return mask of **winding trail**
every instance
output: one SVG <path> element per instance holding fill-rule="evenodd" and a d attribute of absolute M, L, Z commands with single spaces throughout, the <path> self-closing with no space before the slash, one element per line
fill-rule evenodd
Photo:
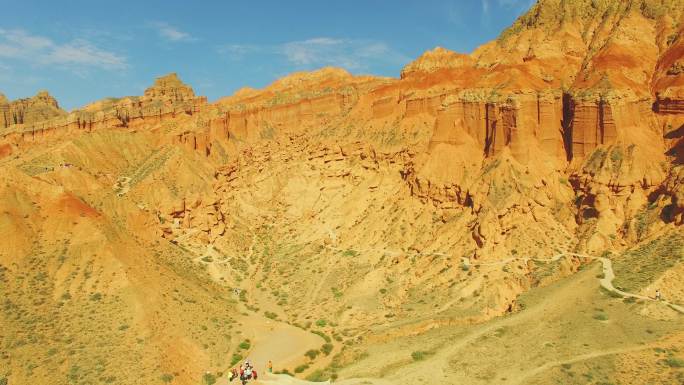
<path fill-rule="evenodd" d="M 603 257 L 571 252 L 563 252 L 548 258 L 512 257 L 502 260 L 496 262 L 471 264 L 468 258 L 461 258 L 464 266 L 491 266 L 504 265 L 513 261 L 521 261 L 556 262 L 561 258 L 569 256 L 601 261 L 603 268 L 603 277 L 599 279 L 601 286 L 607 290 L 626 298 L 635 298 L 650 301 L 659 302 L 684 315 L 684 306 L 676 304 L 663 300 L 659 300 L 643 295 L 626 292 L 617 288 L 612 284 L 615 277 L 611 259 Z M 383 249 L 362 249 L 357 252 L 367 252 L 371 251 L 384 253 L 388 255 L 396 255 L 402 252 Z M 415 253 L 410 256 L 427 256 L 432 255 L 454 257 L 448 253 L 436 252 L 428 252 L 426 253 Z M 331 246 L 328 246 L 329 249 L 341 252 L 343 249 Z M 441 308 L 438 312 L 443 312 Z"/>
<path fill-rule="evenodd" d="M 319 337 L 284 323 L 268 319 L 258 314 L 251 313 L 246 319 L 250 334 L 259 337 L 253 338 L 253 346 L 248 355 L 251 360 L 263 367 L 261 362 L 271 359 L 280 363 L 294 363 L 307 348 L 320 345 Z M 661 303 L 684 315 L 684 307 L 670 302 L 620 290 L 614 286 L 615 273 L 611 259 L 585 254 L 569 252 L 562 252 L 547 258 L 513 257 L 494 262 L 473 264 L 466 258 L 461 259 L 464 266 L 492 266 L 503 265 L 515 261 L 556 262 L 565 256 L 600 261 L 602 265 L 602 275 L 599 279 L 601 287 L 624 298 L 633 298 Z M 524 373 L 506 383 L 512 385 L 521 385 L 527 380 L 558 365 L 574 363 L 606 356 L 648 349 L 647 345 L 585 353 L 565 360 L 549 361 Z M 259 381 L 252 382 L 256 385 L 306 385 L 327 384 L 331 382 L 312 382 L 284 375 L 269 374 L 262 371 Z M 464 336 L 437 356 L 445 355 L 458 350 L 485 334 L 506 323 L 506 318 L 481 328 L 477 332 Z M 382 378 L 350 378 L 337 382 L 341 384 L 363 384 L 388 385 L 392 382 Z M 389 255 L 396 255 L 401 252 L 384 249 L 364 249 L 357 252 L 379 252 Z M 252 243 L 249 248 L 248 259 L 254 255 L 257 238 L 256 232 L 252 231 Z M 418 253 L 414 255 L 430 255 L 451 256 L 445 253 L 435 252 L 431 253 Z M 345 250 L 328 244 L 327 249 L 341 253 Z M 217 385 L 227 384 L 226 380 L 221 379 Z M 532 317 L 536 312 L 532 311 L 525 317 Z M 259 270 L 251 272 L 252 277 Z"/>
<path fill-rule="evenodd" d="M 566 364 L 571 364 L 601 357 L 650 349 L 653 347 L 649 346 L 634 346 L 626 348 L 613 349 L 588 353 L 576 356 L 570 359 L 550 361 L 521 375 L 512 381 L 508 382 L 507 385 L 522 385 L 529 379 L 554 367 Z"/>
<path fill-rule="evenodd" d="M 545 259 L 521 257 L 511 258 L 501 261 L 485 264 L 476 264 L 480 266 L 487 266 L 505 264 L 517 260 L 525 261 L 554 262 L 558 261 L 560 258 L 568 256 L 600 261 L 602 263 L 603 277 L 599 279 L 601 286 L 605 289 L 626 298 L 633 298 L 662 303 L 680 313 L 684 314 L 684 307 L 664 300 L 659 300 L 643 295 L 626 292 L 617 288 L 613 285 L 613 281 L 615 278 L 615 274 L 612 265 L 612 260 L 605 257 L 600 257 L 577 253 L 568 252 L 565 252 L 554 255 L 552 258 Z"/>

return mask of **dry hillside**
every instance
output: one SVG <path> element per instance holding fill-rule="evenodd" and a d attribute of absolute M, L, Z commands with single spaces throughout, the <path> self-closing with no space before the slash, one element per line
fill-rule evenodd
<path fill-rule="evenodd" d="M 333 379 L 344 384 L 494 384 L 680 384 L 684 379 L 684 282 L 684 3 L 673 0 L 540 0 L 498 38 L 465 55 L 437 47 L 406 65 L 399 78 L 355 76 L 337 67 L 292 74 L 261 90 L 245 89 L 211 104 L 173 74 L 160 77 L 142 96 L 103 99 L 68 113 L 46 92 L 12 102 L 0 97 L 0 384 L 209 384 L 242 358 L 273 359 L 276 368 L 310 380 Z M 263 384 L 298 383 L 290 378 L 274 376 Z M 651 300 L 658 287 L 665 301 Z"/>

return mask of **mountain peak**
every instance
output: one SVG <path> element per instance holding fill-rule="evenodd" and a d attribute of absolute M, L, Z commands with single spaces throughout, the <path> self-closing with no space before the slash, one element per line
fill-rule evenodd
<path fill-rule="evenodd" d="M 195 96 L 193 89 L 189 86 L 182 82 L 177 73 L 173 72 L 166 75 L 156 78 L 153 86 L 146 89 L 144 95 L 148 98 L 180 100 L 188 100 L 194 98 Z"/>
<path fill-rule="evenodd" d="M 427 73 L 432 72 L 438 69 L 459 67 L 471 62 L 470 57 L 467 55 L 455 52 L 439 46 L 438 46 L 433 49 L 425 52 L 417 59 L 407 65 L 401 72 L 401 78 L 405 78 L 415 73 Z"/>

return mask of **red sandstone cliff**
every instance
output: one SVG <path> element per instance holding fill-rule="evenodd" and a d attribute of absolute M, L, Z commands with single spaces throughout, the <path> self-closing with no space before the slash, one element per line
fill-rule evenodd
<path fill-rule="evenodd" d="M 161 132 L 173 142 L 208 156 L 216 155 L 211 149 L 217 144 L 229 152 L 259 140 L 279 141 L 305 134 L 342 142 L 362 140 L 380 150 L 390 152 L 410 147 L 417 155 L 406 163 L 403 175 L 413 194 L 446 207 L 465 206 L 479 213 L 541 206 L 550 199 L 566 199 L 573 191 L 577 196 L 577 224 L 582 225 L 584 216 L 601 218 L 613 228 L 616 223 L 629 220 L 639 206 L 669 178 L 671 167 L 656 165 L 681 163 L 684 85 L 682 23 L 684 4 L 668 0 L 591 1 L 587 0 L 540 0 L 497 39 L 466 55 L 439 48 L 427 52 L 404 68 L 399 79 L 354 76 L 341 69 L 330 68 L 288 76 L 261 90 L 247 89 L 209 105 L 173 74 L 160 78 L 140 97 L 103 100 L 66 115 L 50 102 L 42 101 L 53 114 L 28 112 L 27 102 L 0 103 L 13 113 L 5 113 L 3 139 L 6 153 L 53 132 L 89 131 L 101 128 L 149 129 Z M 507 187 L 506 200 L 490 186 L 503 179 L 516 179 L 516 185 Z M 573 187 L 558 185 L 558 174 L 571 181 Z M 488 230 L 476 228 L 475 237 L 484 239 Z"/>

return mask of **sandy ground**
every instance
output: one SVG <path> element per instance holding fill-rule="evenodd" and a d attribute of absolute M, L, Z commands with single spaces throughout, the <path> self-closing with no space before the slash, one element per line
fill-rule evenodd
<path fill-rule="evenodd" d="M 285 367 L 292 367 L 301 361 L 306 351 L 310 349 L 318 349 L 325 342 L 321 337 L 285 323 L 271 320 L 257 314 L 252 313 L 242 320 L 247 329 L 243 331 L 245 338 L 249 338 L 252 344 L 252 348 L 246 358 L 251 361 L 260 377 L 259 381 L 250 383 L 255 384 L 305 384 L 309 382 L 297 380 L 285 375 L 267 375 L 266 366 L 269 360 L 273 361 L 274 370 Z M 228 378 L 224 376 L 216 383 L 220 385 L 229 384 Z M 238 384 L 237 380 L 232 382 Z"/>

